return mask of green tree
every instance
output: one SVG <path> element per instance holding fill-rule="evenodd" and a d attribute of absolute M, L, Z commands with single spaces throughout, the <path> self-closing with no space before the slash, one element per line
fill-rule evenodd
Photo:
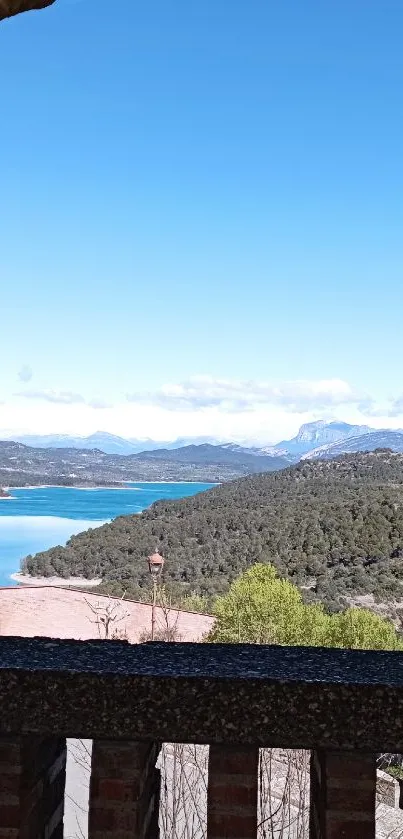
<path fill-rule="evenodd" d="M 331 616 L 327 613 L 321 604 L 315 604 L 313 605 L 306 605 L 303 607 L 302 618 L 299 637 L 295 643 L 298 645 L 315 646 L 331 646 Z"/>
<path fill-rule="evenodd" d="M 350 608 L 344 612 L 331 616 L 331 646 L 355 649 L 390 650 L 403 650 L 403 644 L 392 623 L 366 609 Z"/>
<path fill-rule="evenodd" d="M 199 595 L 195 593 L 191 593 L 183 598 L 178 602 L 178 608 L 186 611 L 202 613 L 209 613 L 210 603 L 208 598 Z"/>
<path fill-rule="evenodd" d="M 319 606 L 304 606 L 299 590 L 292 583 L 278 577 L 275 568 L 269 564 L 258 564 L 249 569 L 232 584 L 227 595 L 217 598 L 215 606 L 216 623 L 211 634 L 211 640 L 222 642 L 243 642 L 291 645 L 309 643 L 323 643 L 323 638 L 327 633 L 328 618 Z"/>
<path fill-rule="evenodd" d="M 321 605 L 304 605 L 299 589 L 289 581 L 279 578 L 273 565 L 257 564 L 245 572 L 233 582 L 227 594 L 217 599 L 215 606 L 216 622 L 209 636 L 210 641 L 237 643 L 238 642 L 289 645 L 324 646 L 363 649 L 375 649 L 394 650 L 403 649 L 403 644 L 392 623 L 367 610 L 355 608 L 333 615 L 327 614 Z"/>

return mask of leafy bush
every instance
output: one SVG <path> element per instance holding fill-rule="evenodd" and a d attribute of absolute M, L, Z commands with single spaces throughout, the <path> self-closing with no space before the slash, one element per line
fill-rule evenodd
<path fill-rule="evenodd" d="M 260 564 L 249 569 L 232 584 L 227 594 L 217 599 L 215 608 L 216 622 L 208 640 L 221 642 L 258 643 L 289 645 L 324 646 L 361 649 L 403 650 L 403 644 L 392 623 L 365 609 L 352 608 L 334 615 L 327 614 L 321 606 L 304 604 L 298 588 L 288 581 L 279 578 L 273 566 Z"/>

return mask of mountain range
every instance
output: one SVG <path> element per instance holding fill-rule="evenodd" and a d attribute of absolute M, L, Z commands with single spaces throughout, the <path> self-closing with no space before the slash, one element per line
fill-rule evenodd
<path fill-rule="evenodd" d="M 334 458 L 340 454 L 388 448 L 396 452 L 403 452 L 403 431 L 375 430 L 368 427 L 340 422 L 319 420 L 302 426 L 294 438 L 263 447 L 242 445 L 234 442 L 220 442 L 211 438 L 184 438 L 164 444 L 149 440 L 126 439 L 101 431 L 87 437 L 73 437 L 66 435 L 31 436 L 0 442 L 0 486 L 27 484 L 32 483 L 117 484 L 123 481 L 183 480 L 222 482 L 246 475 L 282 469 L 301 460 Z"/>
<path fill-rule="evenodd" d="M 48 435 L 15 435 L 8 438 L 34 448 L 55 448 L 98 449 L 108 454 L 130 455 L 147 451 L 164 450 L 173 450 L 188 446 L 210 445 L 221 446 L 244 451 L 252 454 L 279 455 L 287 454 L 297 459 L 302 455 L 320 446 L 351 437 L 368 433 L 372 430 L 367 426 L 353 425 L 343 422 L 320 420 L 302 425 L 295 437 L 278 443 L 261 446 L 242 444 L 207 436 L 177 438 L 173 441 L 156 441 L 151 439 L 125 438 L 102 431 L 98 431 L 88 436 L 77 436 L 52 434 Z"/>
<path fill-rule="evenodd" d="M 53 448 L 98 449 L 108 454 L 116 454 L 127 455 L 159 450 L 174 450 L 188 446 L 211 445 L 224 447 L 253 454 L 266 455 L 287 455 L 295 460 L 321 447 L 328 446 L 343 440 L 379 432 L 366 425 L 351 424 L 340 421 L 326 421 L 322 419 L 303 424 L 295 437 L 260 446 L 216 438 L 211 436 L 183 437 L 170 441 L 157 441 L 150 438 L 125 438 L 102 431 L 98 431 L 88 436 L 78 436 L 51 434 L 47 435 L 7 435 L 7 439 L 35 448 Z M 394 430 L 385 430 L 381 432 L 394 434 Z"/>

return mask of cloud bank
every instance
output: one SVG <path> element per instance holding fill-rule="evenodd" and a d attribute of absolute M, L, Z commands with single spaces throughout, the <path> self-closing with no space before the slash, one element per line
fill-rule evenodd
<path fill-rule="evenodd" d="M 181 437 L 202 436 L 245 443 L 268 444 L 294 436 L 301 424 L 318 419 L 339 420 L 381 428 L 400 428 L 403 424 L 403 397 L 398 395 L 381 402 L 342 379 L 335 378 L 280 381 L 235 380 L 202 376 L 196 376 L 177 383 L 169 383 L 148 392 L 132 390 L 112 403 L 107 394 L 84 394 L 69 390 L 48 388 L 42 390 L 26 388 L 0 406 L 0 427 L 2 436 L 27 433 L 70 433 L 86 435 L 101 429 L 128 438 L 171 440 Z"/>
<path fill-rule="evenodd" d="M 85 401 L 83 396 L 74 392 L 66 391 L 42 390 L 26 390 L 16 394 L 16 396 L 37 401 L 43 401 L 55 404 L 63 404 L 63 405 L 84 403 Z"/>
<path fill-rule="evenodd" d="M 288 381 L 280 383 L 245 381 L 234 381 L 203 376 L 192 378 L 181 384 L 167 384 L 155 393 L 133 393 L 128 395 L 128 400 L 135 403 L 154 405 L 173 411 L 181 411 L 185 410 L 196 411 L 207 408 L 217 408 L 228 413 L 249 412 L 263 405 L 281 406 L 293 413 L 299 413 L 311 410 L 319 410 L 343 404 L 360 403 L 364 398 L 362 394 L 355 393 L 347 382 L 337 379 L 313 381 L 305 380 Z"/>

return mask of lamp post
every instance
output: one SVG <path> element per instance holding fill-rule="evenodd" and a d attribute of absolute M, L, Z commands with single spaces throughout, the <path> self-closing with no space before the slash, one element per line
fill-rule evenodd
<path fill-rule="evenodd" d="M 156 551 L 155 553 L 148 557 L 148 564 L 153 583 L 152 619 L 151 624 L 151 640 L 154 641 L 155 633 L 155 614 L 157 595 L 157 588 L 158 580 L 160 579 L 165 561 L 163 557 Z"/>

